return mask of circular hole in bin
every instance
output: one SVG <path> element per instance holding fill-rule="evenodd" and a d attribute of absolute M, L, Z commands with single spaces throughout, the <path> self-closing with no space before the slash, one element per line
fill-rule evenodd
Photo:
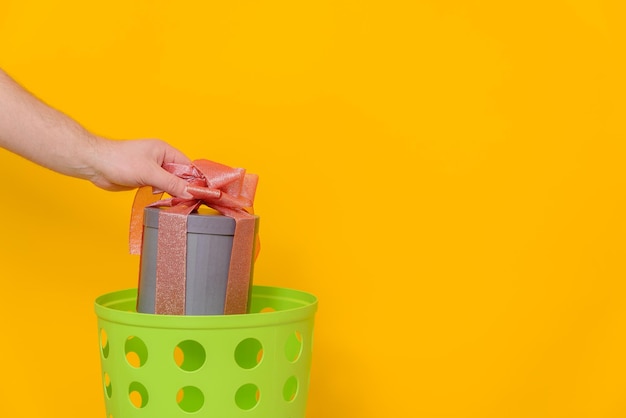
<path fill-rule="evenodd" d="M 103 378 L 105 392 L 108 398 L 111 398 L 112 394 L 112 385 L 111 380 L 109 374 L 105 372 Z"/>
<path fill-rule="evenodd" d="M 271 307 L 265 307 L 260 310 L 260 313 L 266 313 L 275 312 L 276 310 L 275 308 Z"/>
<path fill-rule="evenodd" d="M 183 370 L 189 372 L 198 370 L 204 365 L 206 358 L 206 352 L 202 345 L 196 341 L 192 340 L 185 340 L 177 345 L 174 350 L 174 360 L 177 366 Z"/>
<path fill-rule="evenodd" d="M 143 408 L 147 405 L 149 398 L 147 390 L 144 385 L 138 382 L 133 382 L 129 385 L 129 389 L 128 393 L 130 402 L 137 408 Z"/>
<path fill-rule="evenodd" d="M 186 386 L 179 390 L 176 397 L 176 401 L 179 407 L 184 411 L 190 413 L 196 412 L 200 410 L 204 404 L 204 396 L 202 392 L 199 388 L 192 386 Z"/>
<path fill-rule="evenodd" d="M 294 376 L 290 376 L 292 377 L 288 378 L 283 387 L 283 397 L 285 401 L 290 402 L 294 400 L 297 394 L 298 390 L 298 379 Z"/>
<path fill-rule="evenodd" d="M 109 345 L 108 336 L 104 328 L 102 328 L 100 332 L 100 339 L 101 351 L 102 355 L 105 359 L 108 358 L 109 352 Z"/>
<path fill-rule="evenodd" d="M 238 344 L 235 350 L 235 360 L 239 366 L 245 369 L 251 369 L 257 366 L 261 362 L 263 355 L 263 348 L 261 342 L 254 338 L 247 338 Z"/>
<path fill-rule="evenodd" d="M 139 338 L 135 336 L 131 336 L 126 339 L 125 345 L 125 353 L 128 364 L 135 368 L 139 368 L 145 364 L 148 358 L 148 350 L 146 344 Z"/>
<path fill-rule="evenodd" d="M 253 384 L 245 384 L 238 389 L 235 395 L 235 400 L 236 404 L 240 409 L 245 410 L 250 410 L 256 406 L 260 399 L 260 392 L 257 386 Z"/>
<path fill-rule="evenodd" d="M 302 334 L 298 331 L 294 331 L 296 332 L 290 334 L 285 345 L 285 354 L 288 361 L 292 362 L 296 362 L 300 357 L 302 350 L 303 343 L 302 342 Z"/>

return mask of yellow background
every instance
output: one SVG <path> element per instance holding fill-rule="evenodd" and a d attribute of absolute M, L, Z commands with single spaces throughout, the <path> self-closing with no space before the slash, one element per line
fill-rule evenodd
<path fill-rule="evenodd" d="M 256 283 L 299 288 L 320 297 L 308 417 L 622 417 L 626 415 L 626 153 L 624 116 L 626 109 L 626 7 L 623 1 L 563 0 L 501 1 L 424 0 L 406 1 L 322 0 L 155 1 L 1 0 L 0 5 L 0 66 L 48 103 L 74 117 L 94 132 L 114 138 L 160 137 L 194 158 L 208 158 L 260 174 L 256 208 L 261 217 L 263 249 L 256 268 Z M 138 259 L 127 254 L 127 225 L 133 193 L 106 193 L 85 182 L 51 173 L 7 152 L 0 152 L 1 194 L 0 417 L 104 417 L 94 300 L 100 294 L 137 285 Z"/>

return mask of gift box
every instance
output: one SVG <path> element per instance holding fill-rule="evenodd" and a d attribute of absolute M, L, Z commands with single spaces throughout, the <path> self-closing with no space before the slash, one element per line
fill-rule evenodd
<path fill-rule="evenodd" d="M 258 252 L 258 216 L 254 215 L 252 207 L 258 179 L 256 175 L 246 173 L 244 169 L 230 167 L 207 160 L 196 160 L 190 165 L 166 164 L 162 167 L 188 182 L 187 191 L 192 197 L 187 199 L 174 197 L 161 199 L 163 193 L 156 193 L 147 187 L 138 190 L 131 214 L 130 245 L 131 253 L 142 254 L 139 284 L 138 311 L 144 313 L 175 315 L 241 314 L 248 313 L 254 260 Z M 206 215 L 197 212 L 204 204 L 218 213 Z"/>
<path fill-rule="evenodd" d="M 172 285 L 165 289 L 157 283 L 157 271 L 159 220 L 162 208 L 147 207 L 144 211 L 143 245 L 141 253 L 139 291 L 137 310 L 143 313 L 156 313 L 156 299 L 179 299 L 183 296 L 184 315 L 215 315 L 224 314 L 227 294 L 229 273 L 236 223 L 233 218 L 221 215 L 216 212 L 204 211 L 187 215 L 186 246 L 186 267 L 185 281 Z M 246 306 L 250 306 L 250 292 L 253 281 L 253 256 L 248 261 L 250 265 L 247 289 L 241 290 L 246 294 L 241 297 Z M 260 219 L 256 215 L 253 219 L 256 238 Z M 157 296 L 157 290 L 162 293 Z"/>

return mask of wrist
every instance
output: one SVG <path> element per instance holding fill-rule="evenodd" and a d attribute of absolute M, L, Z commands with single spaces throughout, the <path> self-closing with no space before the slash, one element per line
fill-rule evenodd
<path fill-rule="evenodd" d="M 102 165 L 103 156 L 106 152 L 107 144 L 108 140 L 85 131 L 85 137 L 82 144 L 77 151 L 74 168 L 76 177 L 92 181 L 99 177 L 102 171 L 101 167 Z"/>

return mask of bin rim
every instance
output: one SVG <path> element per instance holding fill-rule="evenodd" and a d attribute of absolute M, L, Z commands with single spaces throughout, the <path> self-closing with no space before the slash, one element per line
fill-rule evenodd
<path fill-rule="evenodd" d="M 170 315 L 139 313 L 135 311 L 124 311 L 110 306 L 125 302 L 136 302 L 137 296 L 137 288 L 124 289 L 104 294 L 95 299 L 95 312 L 99 319 L 110 322 L 126 325 L 146 328 L 202 330 L 219 329 L 253 328 L 271 326 L 301 321 L 313 317 L 317 309 L 318 299 L 313 294 L 295 289 L 279 287 L 254 285 L 252 292 L 253 296 L 294 301 L 303 305 L 293 308 L 270 312 L 229 315 Z"/>

